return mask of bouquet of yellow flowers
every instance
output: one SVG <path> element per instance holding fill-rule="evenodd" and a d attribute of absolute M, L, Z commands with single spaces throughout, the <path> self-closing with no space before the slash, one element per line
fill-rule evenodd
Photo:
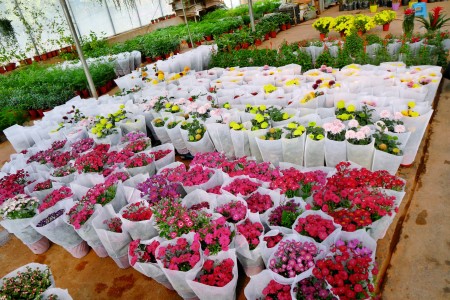
<path fill-rule="evenodd" d="M 332 17 L 321 17 L 312 24 L 313 28 L 314 28 L 323 34 L 327 34 L 335 25 L 335 19 Z"/>
<path fill-rule="evenodd" d="M 395 11 L 391 10 L 383 10 L 383 11 L 376 13 L 373 18 L 374 22 L 378 25 L 383 25 L 391 23 L 396 17 L 397 16 Z"/>
<path fill-rule="evenodd" d="M 266 94 L 269 94 L 277 90 L 277 87 L 276 87 L 271 84 L 266 84 L 268 85 L 264 85 L 264 90 Z"/>
<path fill-rule="evenodd" d="M 416 105 L 415 102 L 411 101 L 407 103 L 408 108 L 406 109 L 408 110 L 403 110 L 401 111 L 402 115 L 403 115 L 407 117 L 417 117 L 421 115 L 417 112 L 412 110 Z"/>
<path fill-rule="evenodd" d="M 356 30 L 359 31 L 365 32 L 370 30 L 376 26 L 376 25 L 373 18 L 369 16 L 360 14 L 359 14 L 354 18 L 354 22 L 353 23 Z"/>

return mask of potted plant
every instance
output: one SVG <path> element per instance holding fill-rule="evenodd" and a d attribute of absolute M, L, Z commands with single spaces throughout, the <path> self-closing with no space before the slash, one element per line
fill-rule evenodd
<path fill-rule="evenodd" d="M 422 16 L 418 17 L 418 21 L 422 23 L 424 28 L 428 31 L 426 32 L 432 34 L 441 29 L 450 19 L 450 18 L 446 18 L 446 15 L 441 13 L 443 11 L 443 7 L 437 6 L 432 9 L 429 13 L 429 17 L 428 19 L 423 17 Z"/>
<path fill-rule="evenodd" d="M 353 28 L 353 23 L 354 19 L 353 15 L 340 15 L 335 18 L 335 23 L 333 29 L 338 32 L 340 33 L 341 37 L 343 37 L 350 34 Z"/>
<path fill-rule="evenodd" d="M 411 36 L 414 29 L 414 25 L 415 13 L 414 9 L 410 8 L 406 8 L 404 12 L 404 17 L 402 25 L 403 33 L 405 36 L 409 38 Z"/>
<path fill-rule="evenodd" d="M 359 35 L 361 35 L 366 32 L 375 27 L 375 23 L 371 17 L 366 15 L 358 14 L 354 19 L 354 26 L 357 31 Z"/>
<path fill-rule="evenodd" d="M 392 0 L 392 9 L 393 11 L 397 11 L 399 9 L 400 5 L 400 0 Z"/>
<path fill-rule="evenodd" d="M 192 40 L 197 46 L 200 46 L 202 44 L 203 36 L 201 33 L 193 33 L 195 34 L 191 34 Z"/>
<path fill-rule="evenodd" d="M 334 27 L 335 21 L 333 17 L 321 17 L 312 24 L 313 28 L 314 28 L 320 32 L 320 39 L 323 41 L 326 36 L 330 30 Z"/>
<path fill-rule="evenodd" d="M 396 12 L 391 10 L 383 10 L 383 11 L 376 13 L 374 17 L 373 18 L 374 22 L 378 25 L 382 25 L 383 27 L 383 31 L 388 31 L 390 23 L 397 17 Z"/>
<path fill-rule="evenodd" d="M 376 13 L 378 8 L 378 1 L 376 0 L 369 0 L 370 5 L 369 9 L 370 7 L 370 12 L 372 13 Z"/>

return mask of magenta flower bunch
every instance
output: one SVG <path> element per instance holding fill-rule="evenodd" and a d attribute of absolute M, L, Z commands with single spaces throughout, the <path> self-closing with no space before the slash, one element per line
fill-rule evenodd
<path fill-rule="evenodd" d="M 164 169 L 160 172 L 160 175 L 170 182 L 182 182 L 185 176 L 186 172 L 186 166 L 183 164 L 174 168 L 170 168 Z"/>
<path fill-rule="evenodd" d="M 205 202 L 201 202 L 191 206 L 189 209 L 192 210 L 200 210 L 204 208 L 208 209 L 210 208 L 210 204 L 208 202 L 204 201 Z"/>
<path fill-rule="evenodd" d="M 220 195 L 222 194 L 221 189 L 221 187 L 223 186 L 219 185 L 217 186 L 216 186 L 206 190 L 207 193 L 211 193 L 213 194 Z"/>
<path fill-rule="evenodd" d="M 117 188 L 117 185 L 114 183 L 108 183 L 111 185 L 108 185 L 104 183 L 100 183 L 89 189 L 87 193 L 83 196 L 80 202 L 84 202 L 94 204 L 98 204 L 105 205 L 112 201 L 115 197 Z"/>
<path fill-rule="evenodd" d="M 76 157 L 80 154 L 85 152 L 91 149 L 94 145 L 94 140 L 91 138 L 84 138 L 86 139 L 82 139 L 76 142 L 71 146 L 72 150 L 72 152 L 71 150 L 73 156 Z"/>
<path fill-rule="evenodd" d="M 141 152 L 145 150 L 149 147 L 151 146 L 151 140 L 147 138 L 143 139 L 139 139 L 131 142 L 127 144 L 124 148 L 124 150 L 131 151 L 135 153 L 137 153 Z"/>
<path fill-rule="evenodd" d="M 186 272 L 192 269 L 200 260 L 200 246 L 199 237 L 200 236 L 196 235 L 191 245 L 185 238 L 178 238 L 174 244 L 170 244 L 165 247 L 160 246 L 157 250 L 157 259 L 160 260 L 164 268 L 171 270 Z"/>
<path fill-rule="evenodd" d="M 67 140 L 61 140 L 59 141 L 54 141 L 51 145 L 51 149 L 56 150 L 62 149 L 66 144 L 67 142 Z"/>
<path fill-rule="evenodd" d="M 141 192 L 141 197 L 146 200 L 151 205 L 158 203 L 161 199 L 165 199 L 174 200 L 180 197 L 179 188 L 179 183 L 170 182 L 162 175 L 154 175 L 145 181 L 139 184 L 135 187 Z"/>
<path fill-rule="evenodd" d="M 240 195 L 245 196 L 247 196 L 257 190 L 260 185 L 260 184 L 254 182 L 246 178 L 237 178 L 227 185 L 227 186 L 223 187 L 223 189 L 236 196 Z"/>
<path fill-rule="evenodd" d="M 121 143 L 135 142 L 136 141 L 147 137 L 145 133 L 138 131 L 128 132 L 125 136 L 124 135 L 121 139 Z"/>
<path fill-rule="evenodd" d="M 182 184 L 185 186 L 192 186 L 199 185 L 205 183 L 214 175 L 214 171 L 209 169 L 204 168 L 200 165 L 196 165 L 196 166 L 190 168 L 185 174 L 183 179 L 182 180 Z"/>
<path fill-rule="evenodd" d="M 44 198 L 44 199 L 38 208 L 38 211 L 41 212 L 51 207 L 52 207 L 57 203 L 62 200 L 70 197 L 73 196 L 72 190 L 68 187 L 64 186 L 60 188 L 53 191 Z"/>
<path fill-rule="evenodd" d="M 206 285 L 218 287 L 222 287 L 228 284 L 234 277 L 233 272 L 234 262 L 231 258 L 227 258 L 222 261 L 216 261 L 209 259 L 205 261 L 199 275 L 195 280 L 196 281 Z"/>
<path fill-rule="evenodd" d="M 274 203 L 269 195 L 265 195 L 258 193 L 260 192 L 254 192 L 250 197 L 246 199 L 248 208 L 252 213 L 258 213 L 262 214 L 273 206 Z"/>
<path fill-rule="evenodd" d="M 307 236 L 313 238 L 316 242 L 320 243 L 327 238 L 330 234 L 336 230 L 334 223 L 330 219 L 325 219 L 319 215 L 309 215 L 304 218 L 299 218 L 296 225 L 294 229 L 296 231 L 302 235 Z"/>
<path fill-rule="evenodd" d="M 287 284 L 283 284 L 279 283 L 274 280 L 271 280 L 265 288 L 263 289 L 262 294 L 264 295 L 264 299 L 269 300 L 292 300 L 291 293 L 290 294 L 291 286 Z"/>
<path fill-rule="evenodd" d="M 241 202 L 243 201 L 232 201 L 215 208 L 215 212 L 222 214 L 226 219 L 228 222 L 232 223 L 236 223 L 246 218 L 247 212 L 247 207 Z"/>
<path fill-rule="evenodd" d="M 268 247 L 269 249 L 275 247 L 283 238 L 284 236 L 281 232 L 274 236 L 266 236 L 262 239 L 266 242 L 267 245 L 267 249 Z"/>
<path fill-rule="evenodd" d="M 221 168 L 222 164 L 228 160 L 224 153 L 216 152 L 200 152 L 202 153 L 197 153 L 191 162 L 191 166 L 198 165 L 210 168 Z"/>
<path fill-rule="evenodd" d="M 199 228 L 197 232 L 199 233 L 202 248 L 204 251 L 205 255 L 214 255 L 222 251 L 227 251 L 235 233 L 227 223 L 225 217 L 220 217 L 220 218 L 213 220 L 206 226 L 202 228 Z"/>
<path fill-rule="evenodd" d="M 108 157 L 105 152 L 92 150 L 93 151 L 87 152 L 87 153 L 80 156 L 75 160 L 75 164 L 74 165 L 78 172 L 78 173 L 99 172 L 97 173 L 102 172 L 107 161 Z"/>
<path fill-rule="evenodd" d="M 27 179 L 29 174 L 23 170 L 18 170 L 15 174 L 11 174 L 7 175 L 0 179 L 0 206 L 6 199 L 12 198 L 16 195 L 24 193 L 24 187 L 33 182 Z"/>
<path fill-rule="evenodd" d="M 86 202 L 77 202 L 69 211 L 67 214 L 69 216 L 68 219 L 70 224 L 76 229 L 80 229 L 92 215 L 94 212 L 94 203 Z"/>
<path fill-rule="evenodd" d="M 331 290 L 328 290 L 326 281 L 322 279 L 317 279 L 314 275 L 298 281 L 293 290 L 297 295 L 296 299 L 301 300 L 309 300 L 309 299 L 313 300 L 317 299 L 318 300 L 335 300 L 339 299 L 332 295 Z"/>
<path fill-rule="evenodd" d="M 150 156 L 144 153 L 140 153 L 130 158 L 125 161 L 125 167 L 128 168 L 134 168 L 141 167 L 149 165 L 153 162 L 153 157 Z"/>
<path fill-rule="evenodd" d="M 121 149 L 123 150 L 117 151 L 112 151 L 108 153 L 107 164 L 109 165 L 113 165 L 123 163 L 127 161 L 127 160 L 135 155 L 135 153 L 129 150 Z"/>
<path fill-rule="evenodd" d="M 296 202 L 292 199 L 285 202 L 281 204 L 270 212 L 269 217 L 269 225 L 276 226 L 280 226 L 288 228 L 292 228 L 293 225 L 298 216 L 303 212 L 300 204 Z"/>
<path fill-rule="evenodd" d="M 319 250 L 313 242 L 304 242 L 292 240 L 284 240 L 279 243 L 278 247 L 269 262 L 269 269 L 278 274 L 286 278 L 292 278 L 315 266 L 314 259 L 319 253 Z"/>
<path fill-rule="evenodd" d="M 149 153 L 154 156 L 155 161 L 159 160 L 163 158 L 172 152 L 172 150 L 168 149 L 166 150 L 160 150 Z"/>
<path fill-rule="evenodd" d="M 231 177 L 246 175 L 252 178 L 260 180 L 265 182 L 269 182 L 280 175 L 279 169 L 272 169 L 272 168 L 269 162 L 265 162 L 259 163 L 253 160 L 249 160 L 245 157 L 241 157 L 233 161 L 224 162 L 221 169 Z"/>
<path fill-rule="evenodd" d="M 245 237 L 249 245 L 249 250 L 254 250 L 260 243 L 260 238 L 262 234 L 264 231 L 263 225 L 259 222 L 252 222 L 248 219 L 246 219 L 243 223 L 239 224 L 236 226 L 237 230 L 238 233 Z"/>
<path fill-rule="evenodd" d="M 42 182 L 38 183 L 34 186 L 33 192 L 46 190 L 51 188 L 53 187 L 52 183 L 53 182 L 49 179 Z"/>
<path fill-rule="evenodd" d="M 121 181 L 123 182 L 129 179 L 130 177 L 130 175 L 126 172 L 115 172 L 111 174 L 105 179 L 105 184 L 108 186 L 112 185 L 119 181 Z"/>
<path fill-rule="evenodd" d="M 69 151 L 63 152 L 62 153 L 57 151 L 55 151 L 51 157 L 50 163 L 51 162 L 55 168 L 63 167 L 67 165 L 73 158 L 70 152 Z"/>
<path fill-rule="evenodd" d="M 107 230 L 113 232 L 118 233 L 122 233 L 122 220 L 118 217 L 112 217 L 114 218 L 107 219 L 103 221 L 104 222 L 102 223 L 107 225 Z"/>
<path fill-rule="evenodd" d="M 69 163 L 69 164 L 60 167 L 54 170 L 51 176 L 56 177 L 64 177 L 69 175 L 75 172 L 76 170 L 73 166 L 73 165 Z"/>
<path fill-rule="evenodd" d="M 181 204 L 181 200 L 177 199 L 167 199 L 163 198 L 158 203 L 153 206 L 153 214 L 155 217 L 155 222 L 159 232 L 160 236 L 169 239 L 175 239 L 175 238 L 192 231 L 197 232 L 202 228 L 207 227 L 211 222 L 211 215 L 203 211 L 198 211 L 190 210 Z"/>
<path fill-rule="evenodd" d="M 129 249 L 130 263 L 133 267 L 137 262 L 142 263 L 156 263 L 156 254 L 155 256 L 156 249 L 160 244 L 160 242 L 156 240 L 153 241 L 149 244 L 142 244 L 139 239 L 130 242 Z"/>

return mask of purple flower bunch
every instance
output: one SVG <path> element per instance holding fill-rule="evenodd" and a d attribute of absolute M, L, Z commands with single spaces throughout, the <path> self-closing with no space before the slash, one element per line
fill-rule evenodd
<path fill-rule="evenodd" d="M 332 300 L 337 299 L 327 288 L 327 284 L 325 280 L 321 279 L 317 279 L 314 275 L 304 279 L 298 282 L 294 288 L 294 292 L 297 293 L 296 300 Z"/>
<path fill-rule="evenodd" d="M 286 278 L 292 278 L 315 266 L 314 259 L 317 256 L 319 252 L 317 246 L 312 242 L 304 242 L 292 240 L 286 240 L 280 242 L 277 249 L 269 263 L 269 269 L 278 274 Z"/>
<path fill-rule="evenodd" d="M 370 257 L 372 254 L 372 250 L 364 246 L 362 242 L 361 241 L 357 239 L 352 239 L 354 240 L 346 241 L 348 242 L 341 240 L 336 241 L 335 245 L 333 246 L 338 249 L 342 246 L 347 246 L 347 249 L 352 253 L 352 257 Z"/>
<path fill-rule="evenodd" d="M 80 154 L 89 150 L 94 146 L 94 140 L 91 138 L 86 138 L 75 142 L 72 146 L 72 154 L 74 157 L 79 155 Z"/>
<path fill-rule="evenodd" d="M 40 221 L 36 226 L 37 227 L 41 227 L 45 226 L 49 224 L 58 218 L 64 213 L 64 209 L 61 209 L 57 211 L 50 214 L 45 218 Z"/>
<path fill-rule="evenodd" d="M 160 199 L 164 198 L 169 199 L 177 199 L 180 195 L 178 191 L 179 185 L 180 184 L 167 181 L 163 175 L 154 175 L 145 181 L 137 185 L 137 189 L 141 192 L 141 197 L 147 200 L 150 205 L 153 205 L 160 201 Z"/>
<path fill-rule="evenodd" d="M 121 143 L 133 142 L 143 138 L 147 137 L 145 133 L 141 132 L 137 132 L 133 131 L 134 132 L 130 132 L 121 138 Z"/>

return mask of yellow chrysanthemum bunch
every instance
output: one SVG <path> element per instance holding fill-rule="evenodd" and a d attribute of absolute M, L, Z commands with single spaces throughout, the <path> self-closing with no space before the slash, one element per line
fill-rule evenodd
<path fill-rule="evenodd" d="M 353 23 L 356 30 L 359 31 L 365 32 L 370 30 L 376 26 L 376 25 L 372 17 L 366 15 L 358 14 L 354 19 L 354 23 Z"/>
<path fill-rule="evenodd" d="M 295 78 L 297 79 L 293 79 L 286 81 L 285 86 L 292 86 L 294 85 L 298 86 L 300 84 L 299 79 Z"/>
<path fill-rule="evenodd" d="M 266 94 L 269 94 L 277 90 L 277 87 L 276 87 L 271 84 L 266 84 L 268 85 L 264 85 L 264 90 Z"/>
<path fill-rule="evenodd" d="M 411 101 L 407 103 L 408 109 L 406 110 L 401 111 L 402 115 L 409 117 L 417 117 L 421 115 L 417 112 L 412 110 L 416 105 L 415 102 Z"/>
<path fill-rule="evenodd" d="M 316 99 L 316 93 L 314 91 L 307 93 L 300 101 L 300 103 L 304 104 L 314 99 L 315 97 Z"/>
<path fill-rule="evenodd" d="M 245 130 L 245 128 L 243 124 L 242 123 L 238 123 L 238 122 L 233 121 L 229 123 L 230 130 L 231 129 L 238 131 L 241 130 Z"/>
<path fill-rule="evenodd" d="M 374 22 L 378 25 L 382 25 L 391 23 L 396 17 L 397 16 L 395 11 L 391 10 L 383 10 L 383 11 L 376 13 L 373 18 Z"/>
<path fill-rule="evenodd" d="M 319 31 L 321 33 L 326 34 L 334 27 L 335 23 L 335 19 L 332 17 L 321 17 L 312 24 L 312 27 Z"/>
<path fill-rule="evenodd" d="M 333 29 L 337 32 L 344 32 L 345 35 L 350 35 L 354 27 L 353 23 L 354 21 L 354 16 L 352 15 L 341 15 L 335 18 L 335 24 Z"/>

